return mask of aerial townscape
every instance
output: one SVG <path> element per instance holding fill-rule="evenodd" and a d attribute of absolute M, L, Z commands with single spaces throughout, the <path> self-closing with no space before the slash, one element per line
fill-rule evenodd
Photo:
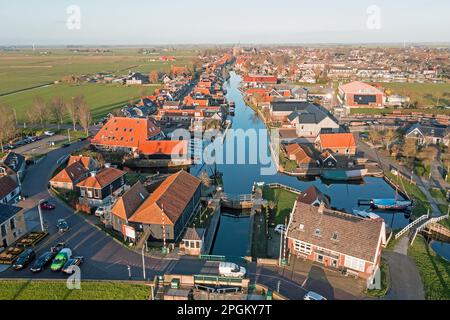
<path fill-rule="evenodd" d="M 244 43 L 172 45 L 39 45 L 11 44 L 0 36 L 0 300 L 266 300 L 450 300 L 450 45 L 442 43 L 406 42 L 384 44 L 258 44 Z"/>

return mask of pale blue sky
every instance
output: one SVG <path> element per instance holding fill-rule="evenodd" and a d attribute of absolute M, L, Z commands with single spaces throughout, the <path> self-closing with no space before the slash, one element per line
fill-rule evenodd
<path fill-rule="evenodd" d="M 274 0 L 270 1 L 260 0 L 104 0 L 0 0 L 0 45 L 25 45 L 33 43 L 41 45 L 88 44 L 130 45 L 135 44 L 248 43 L 328 43 L 413 42 L 450 42 L 450 1 L 446 0 L 425 1 L 421 0 L 338 0 Z M 66 26 L 67 17 L 66 8 L 70 5 L 78 5 L 81 10 L 81 30 L 69 30 Z M 381 10 L 381 29 L 372 30 L 367 28 L 367 8 L 372 5 L 377 5 Z"/>

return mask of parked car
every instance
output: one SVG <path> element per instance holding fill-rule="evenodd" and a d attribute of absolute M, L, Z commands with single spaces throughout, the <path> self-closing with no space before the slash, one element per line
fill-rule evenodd
<path fill-rule="evenodd" d="M 57 254 L 53 261 L 51 265 L 51 270 L 54 271 L 60 271 L 64 266 L 67 261 L 72 257 L 72 253 L 71 249 L 67 248 L 64 248 Z"/>
<path fill-rule="evenodd" d="M 61 145 L 63 146 L 61 147 L 66 148 L 68 147 L 72 144 L 68 143 L 65 143 Z"/>
<path fill-rule="evenodd" d="M 53 136 L 56 134 L 54 132 L 50 131 L 46 131 L 43 133 L 47 136 Z"/>
<path fill-rule="evenodd" d="M 68 231 L 69 229 L 69 225 L 65 219 L 59 219 L 57 223 L 57 227 L 59 232 L 63 233 Z"/>
<path fill-rule="evenodd" d="M 103 217 L 105 213 L 105 209 L 104 207 L 100 207 L 96 209 L 95 214 L 98 217 Z"/>
<path fill-rule="evenodd" d="M 64 247 L 65 249 L 66 245 L 64 242 L 61 242 L 56 245 L 57 246 L 51 247 L 50 251 L 54 254 L 55 257 Z"/>
<path fill-rule="evenodd" d="M 280 224 L 276 226 L 274 231 L 279 234 L 285 233 L 286 232 L 286 228 L 285 225 L 281 224 Z"/>
<path fill-rule="evenodd" d="M 40 203 L 40 208 L 43 210 L 54 210 L 56 208 L 55 205 L 51 204 L 47 201 Z"/>
<path fill-rule="evenodd" d="M 73 257 L 68 260 L 65 264 L 62 269 L 62 273 L 63 272 L 67 274 L 73 274 L 75 271 L 70 267 L 75 266 L 76 266 L 80 267 L 83 262 L 84 262 L 84 258 L 80 256 L 78 257 Z"/>
<path fill-rule="evenodd" d="M 246 269 L 243 267 L 241 267 L 234 263 L 226 262 L 221 262 L 219 265 L 219 273 L 221 276 L 228 277 L 244 277 L 246 273 Z"/>
<path fill-rule="evenodd" d="M 27 249 L 19 255 L 19 256 L 13 265 L 13 268 L 16 270 L 20 270 L 24 268 L 31 262 L 35 259 L 35 252 L 31 249 Z"/>
<path fill-rule="evenodd" d="M 53 252 L 50 251 L 43 254 L 38 258 L 30 269 L 31 271 L 35 273 L 38 272 L 43 271 L 48 264 L 50 264 L 55 255 Z"/>
<path fill-rule="evenodd" d="M 327 300 L 327 299 L 319 294 L 312 291 L 310 291 L 304 296 L 304 300 Z"/>

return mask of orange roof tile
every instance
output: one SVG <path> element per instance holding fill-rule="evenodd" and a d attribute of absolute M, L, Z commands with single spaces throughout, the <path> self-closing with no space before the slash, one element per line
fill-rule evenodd
<path fill-rule="evenodd" d="M 125 172 L 115 168 L 104 168 L 95 174 L 88 177 L 82 181 L 77 184 L 77 187 L 97 188 L 102 188 L 112 183 L 119 178 L 125 175 Z"/>
<path fill-rule="evenodd" d="M 188 205 L 201 183 L 199 179 L 191 175 L 182 169 L 181 171 L 168 177 L 143 204 L 139 208 L 128 221 L 146 224 L 160 224 L 174 225 L 181 216 L 187 205 Z"/>
<path fill-rule="evenodd" d="M 150 119 L 127 118 L 121 117 L 112 117 L 100 130 L 94 138 L 92 139 L 91 144 L 98 145 L 119 147 L 136 148 L 141 143 L 161 133 L 160 128 Z"/>
<path fill-rule="evenodd" d="M 90 171 L 84 166 L 83 166 L 81 162 L 76 161 L 76 162 L 69 163 L 67 167 L 62 170 L 51 179 L 50 182 L 72 183 L 73 183 L 77 181 L 88 173 Z"/>
<path fill-rule="evenodd" d="M 148 155 L 158 154 L 165 155 L 178 155 L 182 156 L 187 154 L 188 150 L 188 141 L 158 140 L 154 141 L 146 141 L 138 146 L 138 150 L 141 154 Z"/>
<path fill-rule="evenodd" d="M 347 148 L 356 147 L 356 144 L 353 133 L 336 133 L 334 134 L 320 134 L 319 137 L 320 142 L 321 146 L 323 149 L 330 148 Z"/>

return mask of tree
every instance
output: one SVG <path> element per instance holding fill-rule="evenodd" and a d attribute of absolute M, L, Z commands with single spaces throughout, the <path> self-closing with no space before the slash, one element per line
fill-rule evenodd
<path fill-rule="evenodd" d="M 75 99 L 73 99 L 70 101 L 65 103 L 65 108 L 72 122 L 74 131 L 76 130 L 76 126 L 78 119 L 78 106 L 75 101 Z"/>
<path fill-rule="evenodd" d="M 202 172 L 199 177 L 199 178 L 202 183 L 206 188 L 210 188 L 212 184 L 211 180 L 208 174 L 204 171 L 202 171 Z"/>
<path fill-rule="evenodd" d="M 42 128 L 44 128 L 48 118 L 48 111 L 46 101 L 41 97 L 38 96 L 34 98 L 32 111 L 35 113 L 36 120 L 38 121 Z"/>
<path fill-rule="evenodd" d="M 85 131 L 87 137 L 89 134 L 89 127 L 91 123 L 92 119 L 92 117 L 90 109 L 88 105 L 84 99 L 83 99 L 79 101 L 78 108 L 78 118 L 81 126 Z"/>
<path fill-rule="evenodd" d="M 404 143 L 402 149 L 402 154 L 407 160 L 407 161 L 410 166 L 412 165 L 416 156 L 417 150 L 417 140 L 413 138 L 407 138 Z"/>
<path fill-rule="evenodd" d="M 397 132 L 393 129 L 389 129 L 385 131 L 384 132 L 382 138 L 383 141 L 386 147 L 386 150 L 390 150 L 389 149 L 392 144 L 397 138 Z"/>
<path fill-rule="evenodd" d="M 58 129 L 60 129 L 60 126 L 63 122 L 64 116 L 66 112 L 66 111 L 63 98 L 59 96 L 56 96 L 52 98 L 49 108 L 50 107 L 49 111 L 56 121 L 58 126 Z"/>
<path fill-rule="evenodd" d="M 429 167 L 430 169 L 430 179 L 431 177 L 431 166 L 433 162 L 437 157 L 438 153 L 438 151 L 435 147 L 429 146 L 420 151 L 417 155 L 417 158 L 422 162 L 425 167 Z"/>
<path fill-rule="evenodd" d="M 446 152 L 441 154 L 441 158 L 443 166 L 446 172 L 446 181 L 450 172 L 450 147 L 447 147 L 447 148 Z"/>
<path fill-rule="evenodd" d="M 381 135 L 379 131 L 374 129 L 373 129 L 369 131 L 369 139 L 373 146 L 379 143 L 381 139 Z"/>
<path fill-rule="evenodd" d="M 0 105 L 0 141 L 0 146 L 2 154 L 4 151 L 4 143 L 6 143 L 12 138 L 13 138 L 16 132 L 15 119 L 14 113 L 12 108 L 6 105 Z"/>
<path fill-rule="evenodd" d="M 156 71 L 151 71 L 149 74 L 149 81 L 151 84 L 155 84 L 158 83 L 159 77 L 158 72 Z"/>

